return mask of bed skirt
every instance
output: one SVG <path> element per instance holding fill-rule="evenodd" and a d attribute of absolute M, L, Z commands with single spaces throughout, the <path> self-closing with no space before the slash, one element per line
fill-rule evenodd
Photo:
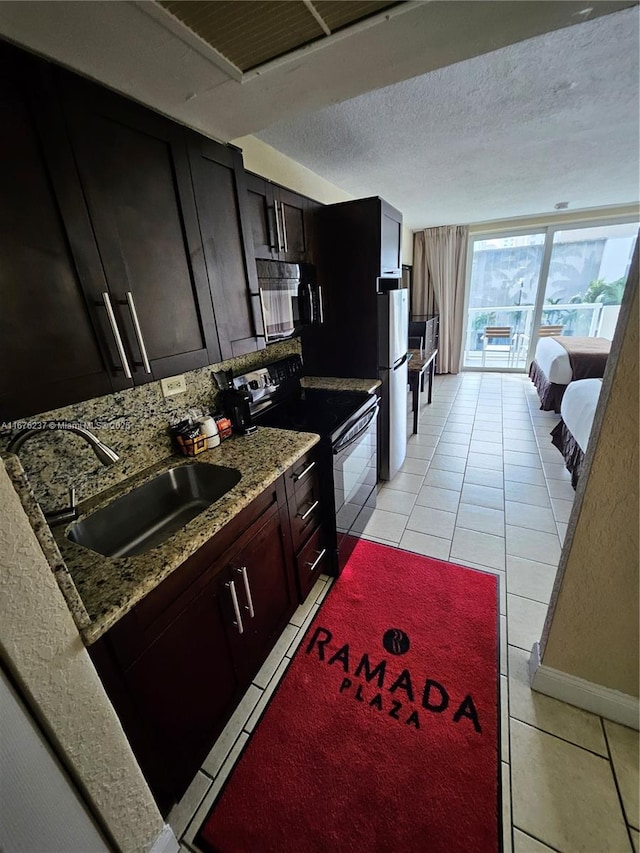
<path fill-rule="evenodd" d="M 529 369 L 529 376 L 537 390 L 541 402 L 540 409 L 544 411 L 553 411 L 559 414 L 561 401 L 567 386 L 550 382 L 535 360 L 533 360 Z"/>
<path fill-rule="evenodd" d="M 562 454 L 565 461 L 565 466 L 571 474 L 571 482 L 575 491 L 580 474 L 584 458 L 584 453 L 569 430 L 562 419 L 551 432 L 551 437 L 552 443 Z"/>

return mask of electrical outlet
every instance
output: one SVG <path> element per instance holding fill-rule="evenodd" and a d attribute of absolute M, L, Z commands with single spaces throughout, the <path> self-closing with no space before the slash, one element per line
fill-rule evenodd
<path fill-rule="evenodd" d="M 161 380 L 161 386 L 164 398 L 182 393 L 186 391 L 186 383 L 184 375 L 179 375 L 167 378 Z"/>

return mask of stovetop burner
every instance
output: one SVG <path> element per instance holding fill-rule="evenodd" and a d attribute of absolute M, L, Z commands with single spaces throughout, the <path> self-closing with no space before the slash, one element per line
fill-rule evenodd
<path fill-rule="evenodd" d="M 300 383 L 302 364 L 299 356 L 292 356 L 233 379 L 234 387 L 247 391 L 251 397 L 251 412 L 254 422 L 259 425 L 317 433 L 324 437 L 336 437 L 342 428 L 366 404 L 373 405 L 373 398 L 365 392 L 341 391 L 322 389 L 302 389 Z"/>
<path fill-rule="evenodd" d="M 322 435 L 329 435 L 335 431 L 344 423 L 366 402 L 372 398 L 367 394 L 338 393 L 323 391 L 315 388 L 304 390 L 297 396 L 284 400 L 269 410 L 259 414 L 256 418 L 256 423 L 266 426 L 280 427 L 282 429 L 295 429 L 304 432 L 316 432 Z"/>
<path fill-rule="evenodd" d="M 255 420 L 259 425 L 314 432 L 324 436 L 330 435 L 344 423 L 366 402 L 371 400 L 370 394 L 362 393 L 325 391 L 320 389 L 306 389 L 298 395 L 282 401 L 268 410 L 258 415 Z"/>

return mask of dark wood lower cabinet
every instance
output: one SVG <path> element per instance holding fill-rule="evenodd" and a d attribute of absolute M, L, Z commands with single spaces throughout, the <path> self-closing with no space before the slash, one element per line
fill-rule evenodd
<path fill-rule="evenodd" d="M 322 568 L 322 559 L 309 571 L 321 548 L 323 532 L 318 515 L 302 536 L 292 531 L 292 520 L 307 509 L 310 479 L 299 483 L 300 502 L 287 498 L 294 489 L 284 485 L 287 477 L 292 484 L 300 463 L 276 481 L 88 649 L 161 811 L 165 814 L 184 793 L 297 606 L 303 600 Z M 303 461 L 305 467 L 313 461 L 314 450 Z"/>

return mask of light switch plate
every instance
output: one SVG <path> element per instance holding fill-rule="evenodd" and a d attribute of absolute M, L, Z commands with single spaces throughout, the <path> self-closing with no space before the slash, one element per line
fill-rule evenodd
<path fill-rule="evenodd" d="M 184 375 L 176 375 L 178 376 L 169 377 L 161 380 L 161 387 L 164 398 L 186 392 L 186 383 Z"/>

